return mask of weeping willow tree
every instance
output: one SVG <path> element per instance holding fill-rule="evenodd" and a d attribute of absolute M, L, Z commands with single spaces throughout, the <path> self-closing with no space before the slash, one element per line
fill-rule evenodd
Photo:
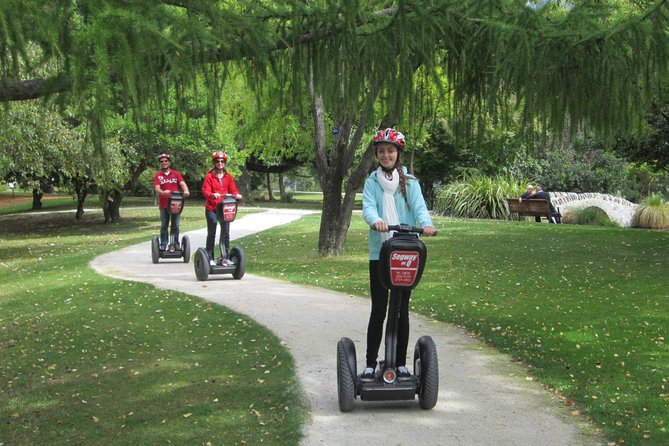
<path fill-rule="evenodd" d="M 511 114 L 521 113 L 525 125 L 548 129 L 590 129 L 604 135 L 637 130 L 666 73 L 669 59 L 669 8 L 666 1 L 649 2 L 603 1 L 541 2 L 541 7 L 519 0 L 407 0 L 385 1 L 332 0 L 236 1 L 176 0 L 53 0 L 47 3 L 37 0 L 4 0 L 0 5 L 0 101 L 5 102 L 44 97 L 75 107 L 88 120 L 93 141 L 105 138 L 105 120 L 109 113 L 130 113 L 137 121 L 149 121 L 173 101 L 183 113 L 189 106 L 188 97 L 206 93 L 206 109 L 214 120 L 216 105 L 231 68 L 244 73 L 249 86 L 257 89 L 271 78 L 282 88 L 275 89 L 281 99 L 311 106 L 305 112 L 313 120 L 315 159 L 325 196 L 319 250 L 325 254 L 341 253 L 352 209 L 352 193 L 359 188 L 373 159 L 372 149 L 365 144 L 371 131 L 380 126 L 400 124 L 409 137 L 414 117 L 429 110 L 434 97 L 423 95 L 425 83 L 434 84 L 458 135 L 477 135 L 490 120 L 502 126 Z"/>

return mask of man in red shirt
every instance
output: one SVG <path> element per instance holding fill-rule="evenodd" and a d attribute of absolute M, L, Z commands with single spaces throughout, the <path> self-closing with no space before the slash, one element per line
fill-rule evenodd
<path fill-rule="evenodd" d="M 189 190 L 180 172 L 171 168 L 171 161 L 169 153 L 161 153 L 158 157 L 160 164 L 160 170 L 154 175 L 154 189 L 159 198 L 159 206 L 161 218 L 160 241 L 160 249 L 165 250 L 168 245 L 168 226 L 171 219 L 171 226 L 170 239 L 176 250 L 179 250 L 179 232 L 180 214 L 171 214 L 168 207 L 168 199 L 172 193 L 182 191 L 184 197 L 189 197 Z"/>

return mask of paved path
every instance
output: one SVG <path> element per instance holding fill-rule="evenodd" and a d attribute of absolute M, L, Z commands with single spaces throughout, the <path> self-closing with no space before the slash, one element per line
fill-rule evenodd
<path fill-rule="evenodd" d="M 310 407 L 311 421 L 305 427 L 303 445 L 381 445 L 584 446 L 605 444 L 591 435 L 583 433 L 582 419 L 570 416 L 568 409 L 535 383 L 527 380 L 522 368 L 512 365 L 506 356 L 495 353 L 453 326 L 428 320 L 412 314 L 409 358 L 414 357 L 411 348 L 420 335 L 430 334 L 437 345 L 440 377 L 439 401 L 432 411 L 421 410 L 417 401 L 386 403 L 356 401 L 354 412 L 341 413 L 338 408 L 336 378 L 336 342 L 343 336 L 349 336 L 356 344 L 359 371 L 363 366 L 365 333 L 369 308 L 369 300 L 340 293 L 268 279 L 248 274 L 241 280 L 235 280 L 229 275 L 215 275 L 205 282 L 196 281 L 192 262 L 162 260 L 158 265 L 151 262 L 150 246 L 148 242 L 97 257 L 90 265 L 100 273 L 117 278 L 151 283 L 158 287 L 184 292 L 220 304 L 247 315 L 272 330 L 285 344 L 295 359 L 300 380 Z M 235 239 L 300 218 L 305 211 L 272 210 L 243 216 L 231 224 L 231 238 Z M 188 233 L 193 251 L 204 244 L 206 229 Z"/>

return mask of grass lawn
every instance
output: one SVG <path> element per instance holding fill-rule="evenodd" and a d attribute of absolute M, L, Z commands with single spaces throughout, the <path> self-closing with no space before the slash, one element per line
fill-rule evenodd
<path fill-rule="evenodd" d="M 100 443 L 107 444 L 175 443 L 180 444 L 299 444 L 299 431 L 307 416 L 295 378 L 293 361 L 274 336 L 244 316 L 188 296 L 137 283 L 114 280 L 96 275 L 86 264 L 97 254 L 146 240 L 159 229 L 155 208 L 124 209 L 121 224 L 103 225 L 99 216 L 88 215 L 81 224 L 62 214 L 48 213 L 0 216 L 0 382 L 0 444 Z M 422 282 L 412 295 L 413 310 L 443 321 L 461 325 L 526 366 L 532 376 L 561 397 L 576 415 L 590 419 L 614 445 L 669 445 L 669 348 L 666 339 L 669 326 L 669 232 L 536 223 L 435 219 L 440 236 L 425 239 L 430 254 Z M 317 252 L 319 217 L 314 216 L 240 240 L 248 259 L 247 272 L 367 296 L 367 230 L 359 214 L 353 217 L 344 256 L 322 259 Z M 203 227 L 202 206 L 187 204 L 182 221 L 183 231 Z M 448 358 L 440 358 L 440 371 L 448 374 Z"/>
<path fill-rule="evenodd" d="M 98 254 L 147 240 L 160 229 L 157 208 L 123 208 L 121 224 L 103 225 L 101 213 L 87 213 L 83 222 L 74 222 L 72 213 L 45 212 L 0 216 L 0 438 L 0 445 L 67 444 L 125 445 L 160 444 L 245 444 L 298 445 L 307 414 L 295 375 L 293 360 L 273 334 L 247 317 L 181 293 L 159 290 L 149 285 L 112 279 L 95 274 L 87 265 Z M 182 231 L 204 227 L 203 205 L 187 203 L 182 218 Z"/>
<path fill-rule="evenodd" d="M 439 237 L 424 239 L 428 247 L 428 263 L 421 283 L 412 295 L 412 309 L 441 321 L 459 324 L 524 364 L 532 376 L 564 399 L 574 415 L 587 417 L 614 445 L 669 445 L 669 344 L 666 339 L 669 331 L 669 232 L 584 226 L 538 224 L 527 222 L 480 221 L 436 219 Z M 249 260 L 247 271 L 367 297 L 367 230 L 359 215 L 355 215 L 348 235 L 345 256 L 321 259 L 317 252 L 319 216 L 309 216 L 286 227 L 272 229 L 241 241 Z M 448 373 L 448 358 L 440 358 L 442 373 Z M 276 246 L 281 246 L 281 256 L 276 256 Z"/>

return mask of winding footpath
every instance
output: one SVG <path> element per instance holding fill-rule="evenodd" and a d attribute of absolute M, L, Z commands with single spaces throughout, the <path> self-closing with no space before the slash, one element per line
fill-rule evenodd
<path fill-rule="evenodd" d="M 369 307 L 368 299 L 306 286 L 301 286 L 248 274 L 236 281 L 229 275 L 214 275 L 205 282 L 196 281 L 192 263 L 170 260 L 152 264 L 150 242 L 146 242 L 97 257 L 90 264 L 98 273 L 117 278 L 150 283 L 160 288 L 179 291 L 211 301 L 247 315 L 274 332 L 291 353 L 297 365 L 297 373 L 309 405 L 311 419 L 304 428 L 303 445 L 382 445 L 583 446 L 604 445 L 604 441 L 591 434 L 593 428 L 571 414 L 568 407 L 525 376 L 523 369 L 511 363 L 508 357 L 492 351 L 454 326 L 429 320 L 412 313 L 409 358 L 413 357 L 412 348 L 419 335 L 430 334 L 438 349 L 440 381 L 439 401 L 433 410 L 423 411 L 417 401 L 384 403 L 356 401 L 355 409 L 348 413 L 341 413 L 338 407 L 336 377 L 336 342 L 343 336 L 350 337 L 356 344 L 359 371 L 363 365 L 365 336 Z M 307 211 L 272 210 L 247 215 L 231 224 L 231 238 L 235 239 L 299 219 Z M 205 242 L 206 229 L 189 232 L 192 253 Z"/>

